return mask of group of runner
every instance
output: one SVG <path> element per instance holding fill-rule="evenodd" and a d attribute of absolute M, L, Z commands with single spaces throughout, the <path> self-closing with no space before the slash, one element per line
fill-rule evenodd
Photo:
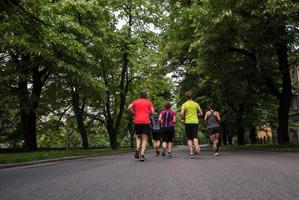
<path fill-rule="evenodd" d="M 152 134 L 153 138 L 153 143 L 156 156 L 160 155 L 160 146 L 162 140 L 162 151 L 161 155 L 164 156 L 172 157 L 171 153 L 175 131 L 174 125 L 176 122 L 176 116 L 175 112 L 171 110 L 171 103 L 169 102 L 165 103 L 165 108 L 159 113 L 155 111 L 153 104 L 150 100 L 147 99 L 147 91 L 141 91 L 139 98 L 131 103 L 128 108 L 134 115 L 134 124 L 136 136 L 136 145 L 135 158 L 145 162 L 145 152 L 147 145 L 149 136 Z M 181 113 L 182 121 L 185 125 L 185 130 L 187 141 L 190 157 L 192 159 L 194 158 L 194 154 L 199 156 L 201 149 L 200 151 L 199 141 L 197 137 L 199 121 L 199 117 L 203 116 L 203 113 L 198 103 L 192 100 L 192 91 L 188 91 L 184 93 L 187 100 L 181 107 Z M 210 140 L 213 145 L 214 155 L 218 157 L 220 128 L 220 113 L 216 111 L 214 105 L 208 105 L 208 110 L 205 114 L 204 119 L 207 125 L 209 136 L 210 134 Z"/>

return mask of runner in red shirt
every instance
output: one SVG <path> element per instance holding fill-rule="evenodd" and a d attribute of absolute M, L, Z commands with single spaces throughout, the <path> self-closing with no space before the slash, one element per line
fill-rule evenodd
<path fill-rule="evenodd" d="M 147 91 L 141 91 L 140 94 L 140 98 L 136 100 L 134 100 L 129 106 L 127 111 L 131 111 L 134 115 L 134 123 L 136 135 L 136 146 L 137 148 L 135 154 L 135 158 L 140 159 L 141 162 L 145 161 L 144 153 L 145 153 L 149 135 L 151 134 L 150 121 L 150 115 L 154 113 L 155 111 L 152 102 L 145 98 L 147 97 Z M 141 145 L 141 149 L 140 151 L 140 147 Z"/>

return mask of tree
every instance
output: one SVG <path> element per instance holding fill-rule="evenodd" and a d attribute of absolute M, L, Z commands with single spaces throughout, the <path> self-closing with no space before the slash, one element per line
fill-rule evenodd
<path fill-rule="evenodd" d="M 121 130 L 122 120 L 127 103 L 127 97 L 129 94 L 129 88 L 133 88 L 134 81 L 141 78 L 145 80 L 148 75 L 144 72 L 152 65 L 155 65 L 155 62 L 151 56 L 156 51 L 157 41 L 157 33 L 150 31 L 148 27 L 150 24 L 154 26 L 158 26 L 159 3 L 155 1 L 150 1 L 131 0 L 127 1 L 116 1 L 111 4 L 111 12 L 115 14 L 115 21 L 117 22 L 121 19 L 123 26 L 118 28 L 115 33 L 111 33 L 111 37 L 107 43 L 111 47 L 106 49 L 102 65 L 103 71 L 102 75 L 103 83 L 106 88 L 105 103 L 101 106 L 102 120 L 107 130 L 112 148 L 117 148 L 118 144 L 117 139 Z"/>
<path fill-rule="evenodd" d="M 36 134 L 36 125 L 37 117 L 36 112 L 38 108 L 43 89 L 48 79 L 53 72 L 64 72 L 81 81 L 83 76 L 85 82 L 89 82 L 92 87 L 98 87 L 98 85 L 83 66 L 90 66 L 90 55 L 87 50 L 88 40 L 92 35 L 88 29 L 81 26 L 77 19 L 78 16 L 70 9 L 76 7 L 80 8 L 86 12 L 92 11 L 102 6 L 95 1 L 78 3 L 74 1 L 49 2 L 41 0 L 33 2 L 20 2 L 16 1 L 12 4 L 5 2 L 6 9 L 2 10 L 1 33 L 2 39 L 1 48 L 2 56 L 6 57 L 2 62 L 3 71 L 8 71 L 8 66 L 14 66 L 14 76 L 11 76 L 12 82 L 7 87 L 16 87 L 20 110 L 20 131 L 24 137 L 24 145 L 26 150 L 33 151 L 37 149 Z"/>
<path fill-rule="evenodd" d="M 263 79 L 263 85 L 267 86 L 269 92 L 278 100 L 279 104 L 277 118 L 278 116 L 278 139 L 280 144 L 289 142 L 288 135 L 288 116 L 291 98 L 291 81 L 289 71 L 288 51 L 292 50 L 287 46 L 292 43 L 292 39 L 293 31 L 286 29 L 288 25 L 293 26 L 294 22 L 293 19 L 295 4 L 291 1 L 279 2 L 254 1 L 249 3 L 245 2 L 240 3 L 236 1 L 216 3 L 215 1 L 211 1 L 206 5 L 211 8 L 210 12 L 215 13 L 215 23 L 210 23 L 212 37 L 220 42 L 223 42 L 222 47 L 225 51 L 233 53 L 238 53 L 251 59 L 257 74 Z M 230 37 L 224 39 L 222 35 Z M 215 30 L 218 26 L 218 31 Z M 223 41 L 228 40 L 228 42 Z"/>
<path fill-rule="evenodd" d="M 174 19 L 167 34 L 169 43 L 167 49 L 172 49 L 169 54 L 172 59 L 172 64 L 175 63 L 185 69 L 186 74 L 195 73 L 199 70 L 203 78 L 207 76 L 220 85 L 221 89 L 208 93 L 210 97 L 219 90 L 218 96 L 221 96 L 231 109 L 235 107 L 235 112 L 238 113 L 237 120 L 241 126 L 245 118 L 240 116 L 246 107 L 250 106 L 252 110 L 248 113 L 255 113 L 258 108 L 262 108 L 259 98 L 261 94 L 264 99 L 270 99 L 265 97 L 268 91 L 278 100 L 279 108 L 278 107 L 279 143 L 288 142 L 288 112 L 290 104 L 291 86 L 290 82 L 288 58 L 288 46 L 294 46 L 292 43 L 292 36 L 294 32 L 294 17 L 296 5 L 291 1 L 280 2 L 254 1 L 250 2 L 205 0 L 207 1 L 196 1 L 192 2 L 180 1 L 172 5 L 171 12 L 175 13 L 175 16 L 170 16 Z M 244 129 L 240 126 L 238 131 L 239 135 L 239 143 L 243 143 L 243 137 Z M 224 97 L 229 95 L 229 91 L 236 93 L 231 97 Z M 182 25 L 178 29 L 176 25 Z M 185 42 L 181 43 L 182 37 Z M 191 79 L 185 79 L 186 82 Z"/>

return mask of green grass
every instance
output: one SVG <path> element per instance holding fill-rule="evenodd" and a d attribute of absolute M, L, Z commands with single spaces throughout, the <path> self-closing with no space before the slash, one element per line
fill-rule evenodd
<path fill-rule="evenodd" d="M 108 155 L 120 153 L 124 152 L 128 152 L 131 150 L 127 148 L 121 148 L 116 150 L 106 149 L 101 149 L 83 150 L 79 149 L 77 150 L 57 151 L 42 151 L 32 152 L 16 153 L 0 154 L 0 164 L 17 163 L 39 160 L 48 159 L 59 158 L 77 156 L 84 156 L 88 155 L 89 156 Z"/>
<path fill-rule="evenodd" d="M 272 151 L 270 150 L 277 151 L 290 151 L 299 152 L 299 145 L 297 144 L 285 144 L 281 145 L 277 144 L 256 144 L 250 145 L 252 144 L 246 144 L 248 145 L 244 145 L 224 146 L 220 147 L 223 149 L 231 150 L 267 150 Z"/>

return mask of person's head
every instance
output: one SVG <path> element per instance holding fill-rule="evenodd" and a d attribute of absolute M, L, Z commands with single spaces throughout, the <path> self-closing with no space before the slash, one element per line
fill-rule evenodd
<path fill-rule="evenodd" d="M 215 106 L 213 103 L 211 103 L 207 106 L 209 110 L 215 110 L 216 107 Z"/>
<path fill-rule="evenodd" d="M 192 99 L 192 92 L 190 91 L 186 91 L 185 93 L 185 97 L 189 100 Z"/>
<path fill-rule="evenodd" d="M 171 107 L 171 103 L 170 102 L 166 102 L 165 104 L 165 108 L 168 109 L 172 108 Z"/>
<path fill-rule="evenodd" d="M 147 98 L 147 91 L 143 90 L 141 92 L 140 90 L 139 97 L 142 98 Z"/>

